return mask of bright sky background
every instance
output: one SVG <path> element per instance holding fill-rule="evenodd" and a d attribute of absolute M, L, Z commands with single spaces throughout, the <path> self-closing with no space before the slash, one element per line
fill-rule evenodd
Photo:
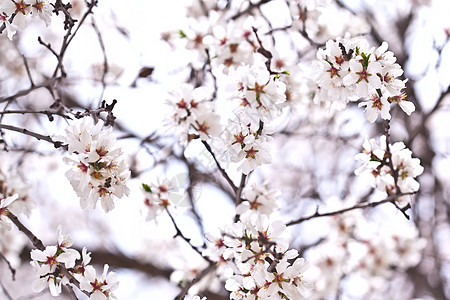
<path fill-rule="evenodd" d="M 178 31 L 185 23 L 183 7 L 187 1 L 179 0 L 164 1 L 148 0 L 133 0 L 129 1 L 109 0 L 100 2 L 99 7 L 95 9 L 95 19 L 103 35 L 110 67 L 122 71 L 118 82 L 121 86 L 112 86 L 107 88 L 103 97 L 109 101 L 116 99 L 120 100 L 114 111 L 116 116 L 132 130 L 145 136 L 163 124 L 169 108 L 163 105 L 169 91 L 177 87 L 184 73 L 175 72 L 189 57 L 167 55 L 171 48 L 166 43 L 160 40 L 160 33 L 169 30 Z M 125 253 L 132 253 L 143 246 L 151 248 L 150 238 L 162 240 L 174 233 L 169 220 L 162 218 L 158 227 L 135 216 L 140 206 L 136 202 L 123 199 L 116 202 L 116 209 L 105 215 L 101 209 L 86 214 L 85 218 L 100 222 L 107 220 L 114 235 L 114 239 Z M 172 299 L 178 291 L 161 281 L 153 280 L 148 284 L 142 284 L 143 277 L 121 269 L 118 273 L 120 282 L 118 294 L 118 299 L 150 299 Z M 428 62 L 436 59 L 424 41 L 428 41 L 435 33 L 435 22 L 440 22 L 441 18 L 434 17 L 435 10 L 424 9 L 418 36 L 409 43 L 414 50 L 411 63 L 406 68 L 410 73 L 418 76 L 425 71 Z M 102 62 L 102 56 L 94 32 L 90 29 L 81 30 L 74 40 L 67 55 L 74 64 L 69 67 L 83 77 L 88 73 L 93 62 Z M 59 199 L 61 195 L 65 195 L 64 210 L 68 212 L 79 211 L 79 201 L 65 177 L 61 173 L 53 173 L 49 170 L 46 180 L 39 183 L 48 185 L 35 187 L 36 193 L 50 192 L 49 198 Z M 204 214 L 206 228 L 212 227 L 220 223 L 225 225 L 233 214 L 232 206 L 225 201 L 217 201 L 213 204 L 209 199 L 218 196 L 217 192 L 207 187 L 199 191 L 198 205 L 202 211 L 216 210 L 223 214 Z M 450 62 L 447 57 L 442 72 L 424 77 L 418 84 L 424 87 L 418 95 L 426 109 L 432 107 L 436 96 L 426 87 L 436 85 L 437 79 L 443 83 L 450 83 L 450 76 L 444 70 L 450 70 Z M 33 215 L 29 223 L 38 228 L 36 234 L 44 236 L 44 240 L 51 241 L 57 232 L 48 229 L 59 221 L 63 221 L 66 216 L 61 216 L 61 220 L 54 220 L 49 224 L 43 224 L 45 211 Z M 154 66 L 153 83 L 143 79 L 137 82 L 138 89 L 128 87 L 134 80 L 141 66 Z M 100 97 L 100 89 L 91 85 L 92 81 L 86 80 L 82 90 L 76 91 L 90 102 Z M 32 31 L 25 35 L 23 45 L 31 55 L 36 49 L 36 33 Z M 72 234 L 76 245 L 87 246 L 94 243 L 87 233 Z M 436 5 L 442 6 L 441 12 L 450 14 L 450 0 L 435 0 Z M 117 25 L 124 28 L 131 34 L 127 38 L 107 29 Z M 189 218 L 177 216 L 182 228 L 191 228 Z M 182 169 L 175 168 L 169 171 L 173 177 L 183 173 Z M 125 152 L 132 153 L 136 145 L 123 145 Z M 66 167 L 62 162 L 52 162 L 63 172 Z M 131 194 L 130 200 L 138 199 L 139 195 Z M 42 170 L 30 170 L 30 176 L 35 171 L 37 176 Z M 199 243 L 199 234 L 191 236 Z M 129 183 L 137 187 L 140 181 Z M 50 210 L 53 204 L 50 200 L 47 204 Z M 153 180 L 156 176 L 147 176 L 148 180 Z M 75 213 L 71 218 L 79 217 L 80 213 Z M 143 241 L 142 232 L 148 239 Z M 111 22 L 111 17 L 115 18 L 117 22 Z M 449 121 L 442 120 L 447 126 Z M 372 1 L 375 6 L 379 2 Z M 225 203 L 218 207 L 217 203 Z M 27 43 L 34 46 L 27 47 Z M 447 46 L 446 53 L 450 51 Z M 385 213 L 391 214 L 392 210 Z"/>

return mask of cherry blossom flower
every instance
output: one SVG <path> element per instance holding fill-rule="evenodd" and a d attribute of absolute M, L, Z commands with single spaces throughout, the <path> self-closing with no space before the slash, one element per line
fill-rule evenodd
<path fill-rule="evenodd" d="M 75 265 L 75 261 L 81 257 L 77 250 L 65 248 L 71 245 L 71 238 L 67 236 L 62 236 L 60 227 L 58 227 L 58 246 L 47 246 L 44 250 L 34 249 L 32 250 L 30 255 L 32 260 L 31 264 L 35 271 L 37 277 L 33 283 L 32 287 L 34 292 L 40 292 L 48 286 L 52 295 L 57 297 L 61 292 L 61 285 L 70 283 L 68 279 L 57 271 L 60 265 L 64 264 L 66 268 L 73 268 Z"/>
<path fill-rule="evenodd" d="M 262 214 L 269 215 L 278 208 L 278 202 L 276 198 L 281 193 L 277 190 L 267 190 L 265 186 L 261 186 L 254 184 L 249 188 L 248 188 L 243 191 L 244 201 L 236 207 L 236 213 L 240 215 L 241 219 L 247 217 L 252 214 Z"/>
<path fill-rule="evenodd" d="M 400 107 L 408 116 L 412 114 L 411 113 L 415 111 L 415 105 L 411 102 L 406 100 L 406 95 L 405 93 L 401 93 L 401 94 L 394 96 L 392 96 L 388 97 L 388 101 L 391 103 L 398 103 L 398 104 Z"/>
<path fill-rule="evenodd" d="M 286 86 L 281 80 L 277 80 L 272 77 L 263 62 L 260 55 L 254 57 L 256 58 L 254 64 L 250 66 L 244 66 L 238 67 L 235 71 L 228 73 L 232 78 L 236 78 L 235 93 L 235 99 L 239 100 L 241 104 L 240 111 L 244 111 L 248 110 L 257 114 L 262 121 L 269 122 L 275 118 L 276 114 L 281 107 L 280 106 L 286 99 L 285 90 L 286 92 Z"/>
<path fill-rule="evenodd" d="M 365 110 L 367 119 L 370 123 L 374 123 L 377 119 L 379 112 L 382 119 L 386 120 L 390 120 L 391 117 L 390 112 L 390 104 L 385 96 L 380 96 L 375 93 L 370 95 L 367 101 L 359 103 L 358 107 L 366 106 Z"/>
<path fill-rule="evenodd" d="M 90 265 L 85 268 L 84 276 L 81 279 L 80 284 L 80 288 L 90 293 L 90 300 L 98 300 L 117 299 L 113 293 L 117 289 L 119 282 L 118 284 L 117 278 L 114 272 L 108 272 L 109 266 L 105 263 L 103 272 L 101 277 L 97 277 L 95 269 Z"/>
<path fill-rule="evenodd" d="M 31 15 L 34 17 L 39 17 L 45 23 L 47 27 L 50 25 L 51 21 L 51 17 L 53 8 L 50 3 L 49 1 L 43 0 L 35 0 L 31 2 Z"/>
<path fill-rule="evenodd" d="M 225 142 L 225 149 L 230 158 L 230 160 L 237 163 L 241 163 L 238 169 L 242 171 L 244 174 L 248 174 L 257 167 L 261 165 L 271 163 L 271 158 L 270 151 L 267 144 L 270 140 L 270 136 L 268 135 L 269 129 L 265 126 L 261 129 L 259 128 L 253 129 L 255 123 L 249 123 L 245 126 L 240 120 L 238 123 L 230 122 L 230 126 L 226 128 L 223 134 L 223 138 Z"/>
<path fill-rule="evenodd" d="M 181 136 L 180 142 L 183 143 L 187 140 L 191 140 L 195 134 L 202 140 L 206 140 L 221 134 L 222 130 L 220 122 L 220 115 L 214 112 L 211 102 L 205 101 L 208 93 L 207 89 L 200 87 L 194 89 L 192 85 L 182 84 L 180 90 L 174 91 L 168 104 L 172 106 L 175 111 L 169 123 L 170 126 L 174 127 Z"/>
<path fill-rule="evenodd" d="M 377 74 L 381 73 L 382 69 L 381 65 L 377 62 L 372 61 L 371 62 L 369 58 L 366 63 L 359 61 L 354 60 L 350 61 L 349 66 L 351 71 L 343 79 L 343 84 L 346 86 L 351 86 L 355 85 L 355 92 L 358 97 L 365 97 L 369 95 L 370 91 L 381 88 L 381 80 Z M 364 55 L 364 58 L 370 56 L 370 54 Z"/>
<path fill-rule="evenodd" d="M 15 1 L 4 1 L 3 4 L 3 9 L 5 13 L 9 16 L 10 16 L 15 13 L 15 16 L 13 22 L 16 25 L 22 30 L 26 27 L 27 23 L 27 16 L 30 14 L 31 10 L 31 4 L 24 0 L 17 0 Z"/>
<path fill-rule="evenodd" d="M 87 252 L 87 248 L 85 247 L 83 247 L 81 256 L 82 260 L 80 264 L 75 266 L 74 271 L 74 277 L 75 277 L 79 280 L 81 280 L 81 277 L 84 276 L 85 270 L 86 270 L 86 266 L 90 263 L 91 259 L 91 252 Z"/>

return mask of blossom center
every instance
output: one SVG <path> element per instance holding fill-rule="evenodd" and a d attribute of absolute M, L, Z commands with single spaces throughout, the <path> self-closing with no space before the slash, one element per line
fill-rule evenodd
<path fill-rule="evenodd" d="M 24 16 L 26 13 L 26 8 L 31 5 L 30 4 L 26 4 L 24 0 L 17 2 L 13 2 L 15 3 L 16 9 L 15 13 L 22 13 Z"/>
<path fill-rule="evenodd" d="M 330 77 L 333 78 L 334 76 L 338 76 L 339 78 L 339 70 L 333 66 L 331 66 L 329 70 L 326 71 L 329 73 L 330 73 Z"/>
<path fill-rule="evenodd" d="M 253 159 L 256 159 L 256 153 L 260 151 L 258 150 L 256 150 L 252 147 L 251 149 L 243 151 L 247 154 L 246 155 L 245 158 L 249 158 L 249 157 Z"/>
<path fill-rule="evenodd" d="M 31 5 L 39 12 L 42 12 L 43 11 L 44 3 L 43 1 L 36 0 L 35 4 Z"/>
<path fill-rule="evenodd" d="M 359 75 L 359 79 L 358 79 L 357 83 L 361 82 L 363 80 L 367 82 L 368 84 L 368 77 L 373 75 L 366 72 L 368 71 L 364 68 L 363 69 L 361 72 L 356 72 L 357 75 Z"/>

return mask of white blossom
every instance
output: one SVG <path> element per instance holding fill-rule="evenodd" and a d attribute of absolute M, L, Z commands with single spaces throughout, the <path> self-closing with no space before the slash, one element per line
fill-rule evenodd
<path fill-rule="evenodd" d="M 90 293 L 90 300 L 102 300 L 117 299 L 113 293 L 117 289 L 119 282 L 118 284 L 117 278 L 114 272 L 108 272 L 109 266 L 105 263 L 103 272 L 101 277 L 97 277 L 95 269 L 90 265 L 85 268 L 84 276 L 80 279 L 80 288 Z"/>
<path fill-rule="evenodd" d="M 95 208 L 99 199 L 102 207 L 106 213 L 114 208 L 114 197 L 122 198 L 125 195 L 129 195 L 129 190 L 126 185 L 126 181 L 129 176 L 130 172 L 126 163 L 122 156 L 122 150 L 119 148 L 113 148 L 116 141 L 115 137 L 111 134 L 112 129 L 102 130 L 104 122 L 101 120 L 94 126 L 92 118 L 84 118 L 66 129 L 66 136 L 55 136 L 54 140 L 66 143 L 71 156 L 64 160 L 75 167 L 65 173 L 68 178 L 75 191 L 80 198 L 80 204 L 82 208 Z"/>
<path fill-rule="evenodd" d="M 387 145 L 385 136 L 381 136 L 379 145 L 374 139 L 369 140 L 367 137 L 363 145 L 363 152 L 354 157 L 363 164 L 354 173 L 358 175 L 363 174 L 371 174 L 372 184 L 380 190 L 390 194 L 395 193 L 396 185 L 401 193 L 411 193 L 416 192 L 419 188 L 419 184 L 414 178 L 423 173 L 423 169 L 418 158 L 412 158 L 412 154 L 411 150 L 407 149 L 402 142 L 397 142 L 389 146 L 391 162 L 386 149 Z M 410 196 L 406 195 L 397 198 L 397 202 L 405 207 L 410 201 Z M 390 168 L 392 163 L 393 170 Z"/>

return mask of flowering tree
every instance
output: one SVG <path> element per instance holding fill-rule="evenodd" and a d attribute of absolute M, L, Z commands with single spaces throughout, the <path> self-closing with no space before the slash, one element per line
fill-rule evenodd
<path fill-rule="evenodd" d="M 142 1 L 131 9 L 116 1 L 0 0 L 0 105 L 1 160 L 0 165 L 0 294 L 7 299 L 46 299 L 53 296 L 70 299 L 374 299 L 449 298 L 448 211 L 448 112 L 444 109 L 449 92 L 449 49 L 450 23 L 443 11 L 450 11 L 446 1 L 363 1 L 354 7 L 351 1 L 331 0 L 194 1 L 178 3 L 177 11 Z"/>

